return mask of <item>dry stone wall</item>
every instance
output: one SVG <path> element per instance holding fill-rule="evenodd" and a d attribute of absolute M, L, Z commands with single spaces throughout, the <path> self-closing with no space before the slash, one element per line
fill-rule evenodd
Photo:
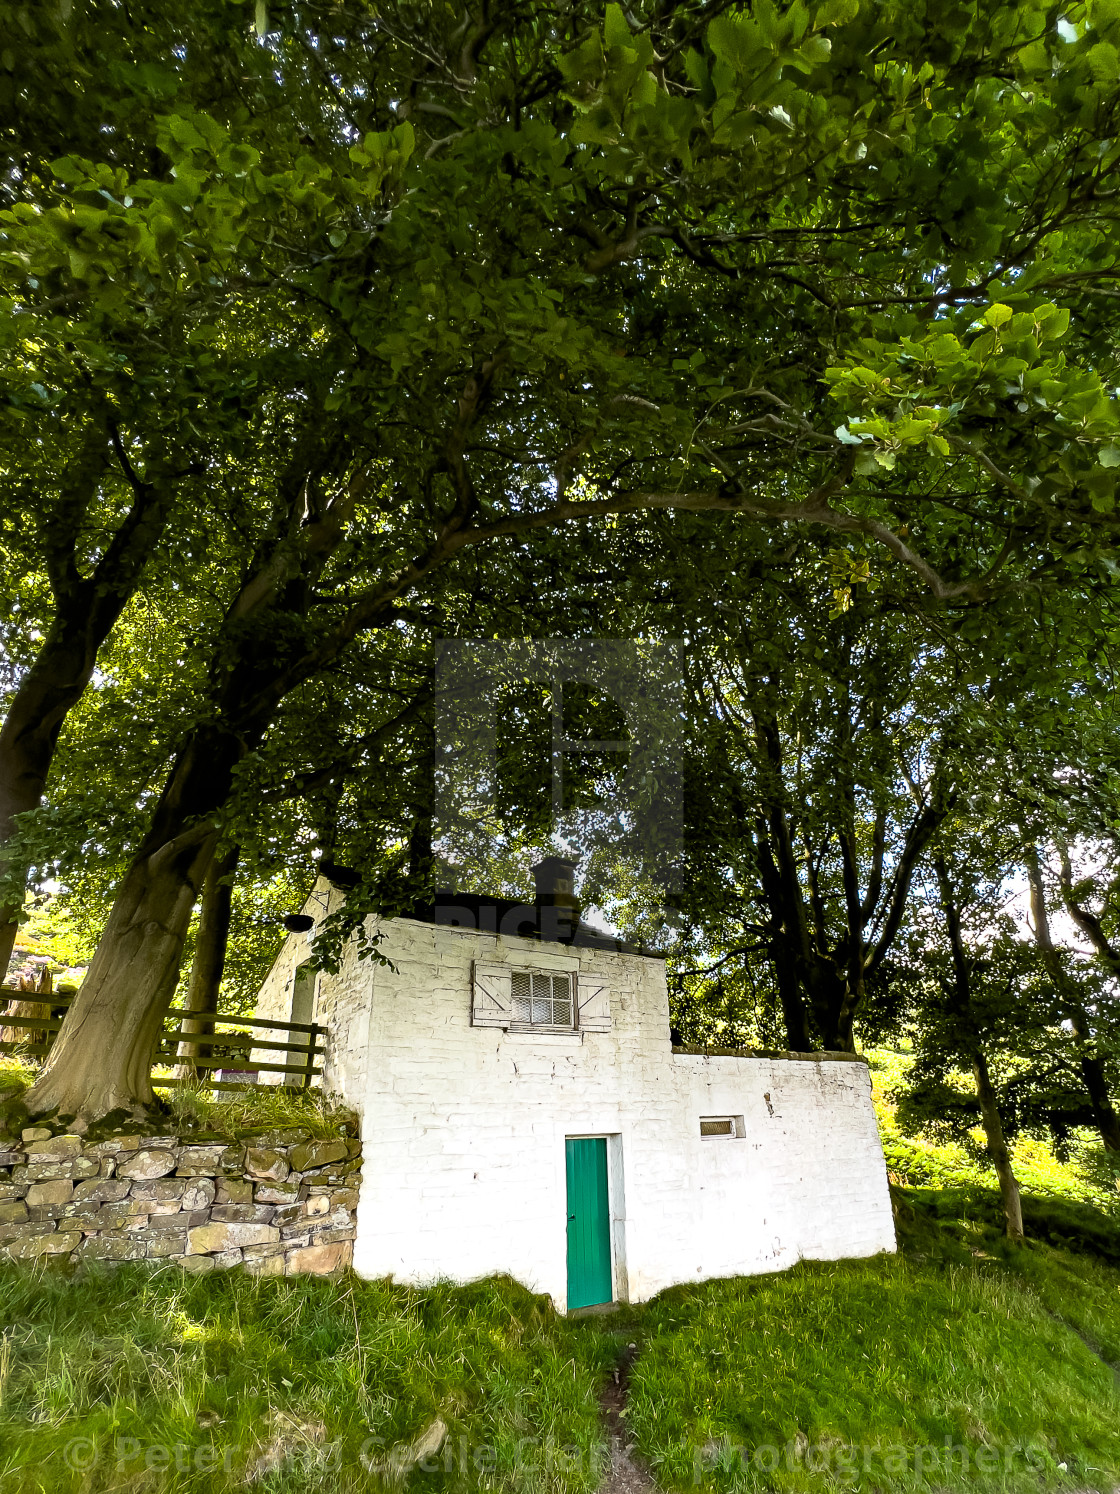
<path fill-rule="evenodd" d="M 297 1128 L 247 1134 L 233 1141 L 169 1135 L 119 1135 L 92 1142 L 33 1126 L 23 1130 L 20 1142 L 0 1140 L 0 1259 L 39 1260 L 48 1257 L 85 1261 L 168 1261 L 194 1273 L 238 1265 L 260 1274 L 328 1273 L 351 1264 L 361 1165 L 361 1143 L 347 1138 L 313 1139 L 308 1131 Z"/>

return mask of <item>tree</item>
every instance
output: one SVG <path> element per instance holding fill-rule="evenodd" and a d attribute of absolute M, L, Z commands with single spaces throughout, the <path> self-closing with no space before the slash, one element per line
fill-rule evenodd
<path fill-rule="evenodd" d="M 215 1023 L 207 1018 L 218 1011 L 222 977 L 224 971 L 233 910 L 233 885 L 240 849 L 235 845 L 227 848 L 210 863 L 203 882 L 199 916 L 189 982 L 184 1004 L 189 1015 L 182 1018 L 182 1031 L 193 1036 L 179 1044 L 177 1077 L 190 1078 L 196 1073 L 195 1060 L 209 1058 L 211 1048 L 194 1040 L 194 1036 L 212 1035 Z"/>
<path fill-rule="evenodd" d="M 694 657 L 692 740 L 708 752 L 691 835 L 692 893 L 688 906 L 694 920 L 719 927 L 723 948 L 751 946 L 770 963 L 789 1048 L 853 1050 L 855 1025 L 903 924 L 914 873 L 930 840 L 951 808 L 960 771 L 958 760 L 964 727 L 953 659 L 922 638 L 922 624 L 879 614 L 869 602 L 829 622 L 827 595 L 818 579 L 818 593 L 761 587 L 740 608 L 743 642 L 714 643 Z M 737 848 L 742 863 L 732 871 L 727 853 Z"/>
<path fill-rule="evenodd" d="M 5 641 L 15 666 L 0 734 L 0 970 L 6 969 L 23 901 L 27 865 L 15 848 L 19 820 L 41 805 L 63 724 L 89 685 L 100 651 L 147 574 L 188 568 L 226 514 L 213 485 L 217 452 L 239 446 L 261 382 L 254 349 L 208 345 L 210 322 L 228 297 L 228 286 L 199 276 L 187 291 L 163 257 L 181 233 L 182 195 L 168 178 L 130 218 L 112 193 L 115 183 L 137 178 L 159 160 L 159 98 L 239 113 L 247 122 L 250 101 L 266 112 L 278 87 L 264 57 L 219 5 L 193 6 L 188 21 L 157 5 L 119 9 L 94 2 L 77 12 L 23 12 L 11 39 L 21 56 L 0 81 L 24 130 L 0 129 L 6 168 L 0 180 L 0 202 L 9 208 L 0 237 L 0 287 L 8 312 L 0 344 L 4 372 L 0 462 L 6 580 L 12 601 Z M 65 192 L 66 171 L 93 150 L 98 166 L 82 192 Z M 285 82 L 288 105 L 309 114 L 306 74 L 290 67 Z M 230 67 L 229 42 L 236 42 L 237 62 Z"/>
<path fill-rule="evenodd" d="M 1064 964 L 1052 936 L 1042 862 L 1036 845 L 1027 843 L 1024 857 L 1030 892 L 1030 901 L 1035 940 L 1052 983 L 1057 1003 L 1075 1038 L 1083 1083 L 1090 1102 L 1094 1123 L 1104 1145 L 1111 1152 L 1120 1154 L 1120 1120 L 1113 1105 L 1106 1066 L 1095 1038 L 1093 1022 L 1077 984 Z M 1062 885 L 1069 885 L 1068 853 L 1062 863 Z M 1084 928 L 1084 915 L 1077 925 Z"/>
<path fill-rule="evenodd" d="M 1116 25 L 1103 10 L 1068 43 L 1039 6 L 1003 6 L 960 23 L 934 47 L 910 8 L 796 3 L 751 14 L 716 3 L 604 11 L 516 4 L 476 14 L 437 4 L 420 21 L 374 6 L 322 73 L 315 19 L 302 11 L 255 42 L 279 78 L 277 108 L 260 123 L 171 88 L 156 133 L 158 161 L 143 177 L 91 145 L 27 185 L 6 218 L 7 258 L 29 326 L 78 342 L 148 281 L 191 316 L 190 363 L 212 380 L 226 355 L 254 363 L 273 437 L 209 457 L 247 513 L 248 564 L 229 585 L 209 676 L 81 991 L 30 1103 L 83 1114 L 148 1099 L 147 1065 L 227 799 L 243 763 L 264 745 L 280 705 L 477 546 L 492 551 L 555 529 L 594 541 L 611 516 L 652 510 L 724 513 L 727 525 L 863 536 L 911 585 L 941 603 L 977 608 L 1028 578 L 1042 590 L 1104 566 L 1112 544 L 1116 415 L 1095 365 L 1107 361 L 1109 326 L 1091 295 L 1113 273 L 1112 204 L 1095 186 L 1113 160 L 1115 87 L 1098 65 Z"/>
<path fill-rule="evenodd" d="M 993 1082 L 983 1034 L 984 1018 L 978 1014 L 975 987 L 976 965 L 966 949 L 961 919 L 948 866 L 943 855 L 935 855 L 934 864 L 951 957 L 952 980 L 943 980 L 942 987 L 957 1049 L 970 1065 L 990 1160 L 997 1175 L 1004 1210 L 1007 1236 L 1013 1240 L 1021 1240 L 1024 1235 L 1019 1189 L 1006 1142 L 996 1089 Z"/>

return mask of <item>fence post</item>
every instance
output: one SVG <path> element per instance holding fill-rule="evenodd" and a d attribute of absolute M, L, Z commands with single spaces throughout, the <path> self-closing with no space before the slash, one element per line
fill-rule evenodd
<path fill-rule="evenodd" d="M 308 1036 L 307 1053 L 307 1060 L 301 1088 L 305 1090 L 310 1088 L 314 1070 L 318 1035 L 325 1030 L 312 1022 L 310 1032 Z"/>

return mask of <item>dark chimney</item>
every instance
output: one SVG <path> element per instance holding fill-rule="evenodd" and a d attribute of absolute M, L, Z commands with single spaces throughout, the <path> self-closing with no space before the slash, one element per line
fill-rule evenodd
<path fill-rule="evenodd" d="M 580 905 L 574 891 L 575 862 L 551 855 L 532 867 L 536 889 L 535 902 L 538 910 L 540 931 L 543 937 L 557 939 L 571 938 L 579 923 Z"/>

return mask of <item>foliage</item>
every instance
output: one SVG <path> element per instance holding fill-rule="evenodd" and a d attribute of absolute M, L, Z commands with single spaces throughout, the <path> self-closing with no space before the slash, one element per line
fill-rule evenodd
<path fill-rule="evenodd" d="M 903 1131 L 899 1126 L 896 1097 L 908 1088 L 908 1074 L 913 1064 L 912 1052 L 880 1048 L 869 1051 L 875 1110 L 888 1171 L 893 1182 L 911 1188 L 949 1190 L 982 1190 L 994 1187 L 994 1175 L 984 1150 L 975 1109 L 970 1111 L 971 1127 L 957 1141 L 937 1137 L 919 1123 Z M 1068 1153 L 1060 1160 L 1044 1141 L 1022 1134 L 1011 1142 L 1014 1172 L 1028 1196 L 1082 1201 L 1107 1214 L 1120 1214 L 1120 1199 L 1113 1173 L 1098 1139 L 1084 1129 L 1072 1136 Z M 967 1081 L 962 1074 L 959 1079 L 962 1089 Z"/>
<path fill-rule="evenodd" d="M 718 844 L 685 891 L 689 959 L 767 943 L 755 1030 L 786 1024 L 789 1043 L 852 1046 L 854 1015 L 880 993 L 914 865 L 980 729 L 1026 691 L 1056 715 L 1063 697 L 1054 663 L 1071 637 L 1080 664 L 1109 636 L 1117 532 L 1116 207 L 1103 182 L 1117 161 L 1114 6 L 1086 4 L 1057 27 L 1042 0 L 942 13 L 907 3 L 565 5 L 506 4 L 482 21 L 441 0 L 413 19 L 390 6 L 234 12 L 214 1 L 189 16 L 148 7 L 41 16 L 12 33 L 11 80 L 48 76 L 56 109 L 33 103 L 26 139 L 10 131 L 0 233 L 3 392 L 0 462 L 13 516 L 3 534 L 20 590 L 11 614 L 13 713 L 65 625 L 84 626 L 86 679 L 118 616 L 135 633 L 141 600 L 154 599 L 160 659 L 82 719 L 74 682 L 43 716 L 74 716 L 44 809 L 23 805 L 10 870 L 80 863 L 86 847 L 120 891 L 77 1011 L 107 1011 L 96 1061 L 114 1095 L 110 1035 L 167 998 L 187 940 L 189 908 L 220 838 L 245 844 L 249 884 L 266 883 L 333 838 L 362 866 L 352 922 L 379 896 L 398 906 L 425 866 L 423 653 L 439 621 L 455 636 L 534 633 L 553 618 L 581 636 L 673 628 L 695 648 L 696 716 L 723 726 L 695 745 L 693 844 Z M 808 788 L 798 844 L 759 898 L 767 848 L 750 813 L 762 797 L 774 837 L 799 774 Z M 129 742 L 92 837 L 82 812 L 83 740 Z M 123 951 L 141 926 L 167 930 L 145 978 L 125 988 Z M 120 536 L 143 520 L 145 537 L 120 575 L 101 574 Z M 747 700 L 780 760 L 728 724 Z M 540 828 L 531 783 L 513 782 L 522 827 Z M 636 560 L 637 581 L 617 605 L 607 594 Z M 76 1108 L 101 1089 L 77 1075 Z M 356 695 L 360 725 L 335 730 Z M 766 696 L 774 651 L 786 669 Z M 799 713 L 811 745 L 798 760 Z"/>

